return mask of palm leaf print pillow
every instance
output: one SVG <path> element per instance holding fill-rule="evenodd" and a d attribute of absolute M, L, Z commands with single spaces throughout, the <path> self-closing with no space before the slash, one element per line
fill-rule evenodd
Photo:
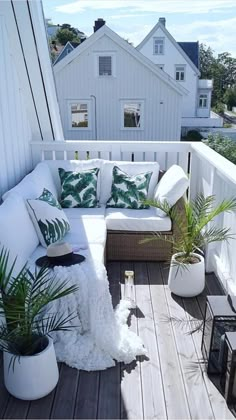
<path fill-rule="evenodd" d="M 60 204 L 64 208 L 89 208 L 96 207 L 98 203 L 97 196 L 97 185 L 99 168 L 95 168 L 86 170 L 80 172 L 66 171 L 61 168 L 58 169 L 62 187 Z"/>
<path fill-rule="evenodd" d="M 145 209 L 149 207 L 142 203 L 147 198 L 149 183 L 153 172 L 148 172 L 132 176 L 130 176 L 126 173 L 122 171 L 118 166 L 114 166 L 113 171 L 113 178 L 111 192 L 111 196 L 107 202 L 106 207 L 124 208 L 131 209 Z"/>
<path fill-rule="evenodd" d="M 44 189 L 42 195 L 36 199 L 27 200 L 27 207 L 31 218 L 35 227 L 40 242 L 42 246 L 46 247 L 50 244 L 62 240 L 66 234 L 70 229 L 70 225 L 66 215 L 62 209 L 60 204 L 50 191 Z"/>

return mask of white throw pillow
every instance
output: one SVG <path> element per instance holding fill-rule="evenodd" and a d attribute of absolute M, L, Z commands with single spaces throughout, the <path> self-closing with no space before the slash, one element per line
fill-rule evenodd
<path fill-rule="evenodd" d="M 10 258 L 9 265 L 17 258 L 14 273 L 14 275 L 18 274 L 20 270 L 21 270 L 37 247 L 39 243 L 38 237 L 33 224 L 28 213 L 24 199 L 16 193 L 12 193 L 6 199 L 3 204 L 0 205 L 0 248 L 4 247 L 6 249 L 10 251 Z"/>
<path fill-rule="evenodd" d="M 70 225 L 67 217 L 56 198 L 45 188 L 40 197 L 34 200 L 27 200 L 28 210 L 36 230 L 40 242 L 42 246 L 46 247 L 50 244 L 62 240 L 66 234 L 70 229 Z"/>
<path fill-rule="evenodd" d="M 183 196 L 187 189 L 189 185 L 189 180 L 186 174 L 180 166 L 176 165 L 172 165 L 162 177 L 156 188 L 154 192 L 154 200 L 162 203 L 167 202 L 171 207 L 175 205 L 178 200 Z M 157 216 L 161 217 L 165 217 L 167 214 L 160 209 L 156 208 L 156 212 Z"/>

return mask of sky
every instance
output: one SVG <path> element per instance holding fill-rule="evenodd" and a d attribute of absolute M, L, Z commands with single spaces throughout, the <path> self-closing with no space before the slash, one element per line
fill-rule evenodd
<path fill-rule="evenodd" d="M 44 12 L 46 18 L 51 18 L 52 22 L 56 24 L 68 23 L 77 28 L 88 36 L 92 34 L 94 22 L 97 18 L 103 18 L 108 26 L 118 34 L 131 42 L 136 46 L 140 43 L 158 21 L 159 17 L 166 17 L 166 27 L 173 37 L 178 41 L 199 41 L 204 43 L 212 48 L 216 54 L 227 51 L 236 57 L 236 0 L 43 0 Z"/>

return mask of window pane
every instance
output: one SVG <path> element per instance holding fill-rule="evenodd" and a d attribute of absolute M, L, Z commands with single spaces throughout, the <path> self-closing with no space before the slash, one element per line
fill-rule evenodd
<path fill-rule="evenodd" d="M 84 103 L 78 103 L 74 104 L 71 104 L 71 124 L 73 128 L 84 127 L 88 127 L 88 105 Z"/>
<path fill-rule="evenodd" d="M 124 127 L 130 128 L 134 127 L 135 128 L 140 128 L 140 122 L 141 104 L 139 103 L 130 103 L 124 105 Z"/>
<path fill-rule="evenodd" d="M 164 40 L 162 39 L 154 39 L 154 53 L 157 54 L 163 54 L 164 52 Z"/>
<path fill-rule="evenodd" d="M 99 59 L 99 75 L 102 76 L 112 75 L 112 57 L 110 56 L 100 56 Z"/>

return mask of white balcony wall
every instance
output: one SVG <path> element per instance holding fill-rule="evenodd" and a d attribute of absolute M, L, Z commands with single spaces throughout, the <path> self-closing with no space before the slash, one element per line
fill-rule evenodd
<path fill-rule="evenodd" d="M 0 15 L 0 49 L 1 53 L 0 66 L 0 157 L 1 161 L 0 168 L 0 197 L 7 190 L 16 184 L 32 168 L 31 149 L 30 143 L 32 139 L 32 135 L 25 105 L 24 99 L 20 85 L 13 57 L 10 52 L 9 42 L 4 17 Z"/>
<path fill-rule="evenodd" d="M 217 204 L 224 199 L 236 198 L 236 166 L 232 163 L 202 143 L 192 143 L 191 164 L 191 189 L 190 187 L 191 198 L 195 197 L 197 193 L 203 193 L 205 196 L 214 194 Z M 221 242 L 208 245 L 206 255 L 206 266 L 208 271 L 214 271 L 222 283 L 228 293 L 236 294 L 236 236 L 235 237 L 227 242 Z M 225 213 L 221 215 L 215 220 L 218 227 L 223 227 L 230 228 L 230 232 L 234 235 L 236 235 L 236 211 L 232 213 Z"/>

